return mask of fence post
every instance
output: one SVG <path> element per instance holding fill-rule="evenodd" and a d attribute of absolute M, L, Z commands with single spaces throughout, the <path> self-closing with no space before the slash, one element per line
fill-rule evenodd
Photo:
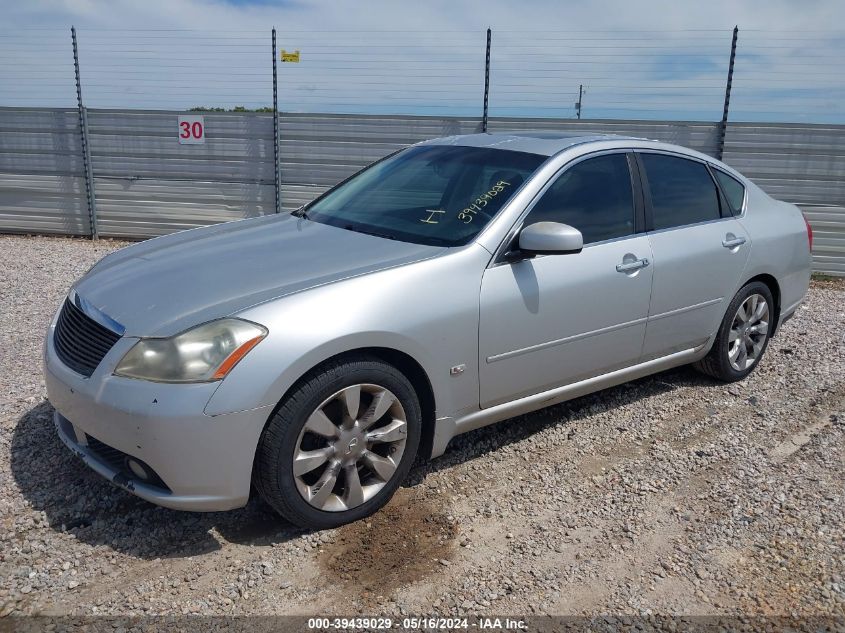
<path fill-rule="evenodd" d="M 583 84 L 579 84 L 579 95 L 578 100 L 576 103 L 576 115 L 578 120 L 581 120 L 581 115 L 583 95 Z"/>
<path fill-rule="evenodd" d="M 492 33 L 489 27 L 486 34 L 485 76 L 483 107 L 482 132 L 487 132 L 488 122 L 488 108 L 489 90 L 490 68 L 491 38 Z"/>
<path fill-rule="evenodd" d="M 277 59 L 276 30 L 274 26 L 272 32 L 272 53 L 273 61 L 272 65 L 273 73 L 273 132 L 274 170 L 275 214 L 281 213 L 280 187 L 279 145 L 278 122 L 278 103 L 277 80 Z"/>
<path fill-rule="evenodd" d="M 728 119 L 730 100 L 738 35 L 738 26 L 734 26 L 728 72 L 726 84 L 723 113 L 719 130 L 719 139 L 717 149 L 717 159 L 722 161 Z"/>
<path fill-rule="evenodd" d="M 80 70 L 77 40 L 75 25 L 71 29 L 73 51 L 79 123 L 83 163 L 85 179 L 91 238 L 97 241 L 98 235 L 95 194 L 88 136 L 87 112 L 83 104 L 81 91 Z"/>

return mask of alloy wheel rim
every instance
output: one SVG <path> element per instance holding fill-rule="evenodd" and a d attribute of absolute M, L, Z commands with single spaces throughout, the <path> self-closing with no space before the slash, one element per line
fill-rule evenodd
<path fill-rule="evenodd" d="M 305 501 L 319 510 L 335 512 L 350 510 L 372 499 L 394 476 L 404 453 L 407 436 L 407 417 L 400 401 L 390 390 L 376 384 L 356 384 L 339 390 L 320 404 L 308 417 L 298 437 L 292 463 L 292 469 L 297 489 Z"/>
<path fill-rule="evenodd" d="M 768 333 L 769 323 L 769 306 L 767 300 L 761 294 L 752 294 L 741 303 L 734 317 L 729 334 L 728 356 L 731 366 L 738 371 L 744 371 L 753 365 L 762 355 Z"/>

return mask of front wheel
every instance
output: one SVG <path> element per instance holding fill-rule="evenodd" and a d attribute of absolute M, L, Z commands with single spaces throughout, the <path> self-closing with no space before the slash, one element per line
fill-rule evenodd
<path fill-rule="evenodd" d="M 721 324 L 712 348 L 705 358 L 693 365 L 699 370 L 722 381 L 731 382 L 740 380 L 748 375 L 760 361 L 767 347 L 775 317 L 773 297 L 767 285 L 761 282 L 753 282 L 744 286 L 736 295 L 729 306 Z"/>
<path fill-rule="evenodd" d="M 413 387 L 404 375 L 393 367 L 375 358 L 361 357 L 330 364 L 303 381 L 287 396 L 263 432 L 257 452 L 254 479 L 257 490 L 274 509 L 294 524 L 311 529 L 331 528 L 368 516 L 386 504 L 407 474 L 418 448 L 421 428 L 420 404 Z"/>

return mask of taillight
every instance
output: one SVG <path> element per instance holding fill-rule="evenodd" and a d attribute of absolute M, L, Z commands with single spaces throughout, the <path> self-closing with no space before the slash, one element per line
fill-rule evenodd
<path fill-rule="evenodd" d="M 806 225 L 807 235 L 809 246 L 810 251 L 812 251 L 813 241 L 813 232 L 812 228 L 805 215 L 802 213 Z"/>

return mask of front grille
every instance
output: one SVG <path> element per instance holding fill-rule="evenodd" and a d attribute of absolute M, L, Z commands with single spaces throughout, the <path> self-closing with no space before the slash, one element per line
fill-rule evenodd
<path fill-rule="evenodd" d="M 61 361 L 70 368 L 83 376 L 90 377 L 105 355 L 120 338 L 118 334 L 104 327 L 89 317 L 75 305 L 66 299 L 58 319 L 55 330 L 54 341 L 56 352 Z"/>
<path fill-rule="evenodd" d="M 86 434 L 88 448 L 100 459 L 113 469 L 122 475 L 128 480 L 139 481 L 147 485 L 157 487 L 170 492 L 169 487 L 163 482 L 158 474 L 149 467 L 146 463 L 104 443 L 91 436 Z M 143 465 L 147 473 L 147 479 L 140 478 L 130 470 L 127 461 L 131 458 Z"/>

